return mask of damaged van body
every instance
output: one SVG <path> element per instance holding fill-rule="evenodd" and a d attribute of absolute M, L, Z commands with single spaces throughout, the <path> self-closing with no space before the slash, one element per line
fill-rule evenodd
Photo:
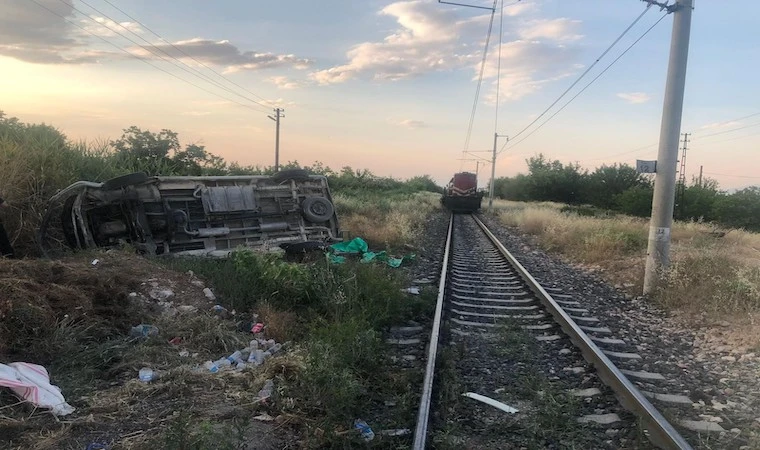
<path fill-rule="evenodd" d="M 326 177 L 299 170 L 287 170 L 268 176 L 148 176 L 143 173 L 129 174 L 100 183 L 79 181 L 52 196 L 39 230 L 38 240 L 43 254 L 48 255 L 64 249 L 105 248 L 125 244 L 133 245 L 140 253 L 156 255 L 168 254 L 222 256 L 239 247 L 268 249 L 286 243 L 312 242 L 327 244 L 340 241 L 338 221 Z"/>

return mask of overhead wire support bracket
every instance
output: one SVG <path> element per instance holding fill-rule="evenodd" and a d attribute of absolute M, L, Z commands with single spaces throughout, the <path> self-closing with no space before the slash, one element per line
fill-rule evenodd
<path fill-rule="evenodd" d="M 650 5 L 654 5 L 659 6 L 661 11 L 666 9 L 668 13 L 672 13 L 679 9 L 681 6 L 677 1 L 671 5 L 667 2 L 662 2 L 654 0 L 642 0 Z"/>
<path fill-rule="evenodd" d="M 491 11 L 495 11 L 495 6 L 494 8 L 483 6 L 466 4 L 460 3 L 450 2 L 439 0 L 438 1 L 439 4 L 446 4 L 451 5 L 468 7 L 473 8 L 487 10 Z"/>

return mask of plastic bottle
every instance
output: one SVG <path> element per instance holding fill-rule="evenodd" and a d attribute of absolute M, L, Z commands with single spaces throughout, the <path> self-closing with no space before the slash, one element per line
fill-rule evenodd
<path fill-rule="evenodd" d="M 362 435 L 366 441 L 370 441 L 375 437 L 374 433 L 368 424 L 364 421 L 360 419 L 356 419 L 354 423 L 354 427 L 359 430 Z"/>
<path fill-rule="evenodd" d="M 235 351 L 234 353 L 226 358 L 230 363 L 231 364 L 236 363 L 243 362 L 242 357 L 241 359 L 242 354 L 241 351 Z"/>
<path fill-rule="evenodd" d="M 269 398 L 272 395 L 274 387 L 273 381 L 271 379 L 267 380 L 262 388 L 258 393 L 258 398 L 262 400 Z"/>
<path fill-rule="evenodd" d="M 282 344 L 279 343 L 275 343 L 273 347 L 268 350 L 271 354 L 274 354 L 278 352 L 282 349 Z"/>
<path fill-rule="evenodd" d="M 138 376 L 140 381 L 147 383 L 154 379 L 154 375 L 155 375 L 152 369 L 145 367 L 144 367 L 139 370 Z"/>
<path fill-rule="evenodd" d="M 204 363 L 204 367 L 212 373 L 216 373 L 219 371 L 219 367 L 213 362 L 211 361 L 207 361 Z"/>
<path fill-rule="evenodd" d="M 159 331 L 158 328 L 152 325 L 144 324 L 140 324 L 140 325 L 132 327 L 130 331 L 130 336 L 137 337 L 144 337 L 148 336 L 157 335 Z"/>

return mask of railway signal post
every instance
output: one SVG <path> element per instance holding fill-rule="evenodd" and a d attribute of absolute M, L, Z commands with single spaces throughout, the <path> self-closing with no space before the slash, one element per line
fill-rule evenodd
<path fill-rule="evenodd" d="M 656 286 L 660 269 L 669 267 L 670 232 L 673 218 L 676 184 L 676 167 L 678 155 L 690 33 L 693 4 L 693 0 L 679 0 L 674 5 L 665 5 L 674 16 L 670 52 L 664 101 L 651 216 L 643 291 L 644 296 L 651 293 Z M 660 4 L 659 2 L 644 0 L 649 3 Z"/>

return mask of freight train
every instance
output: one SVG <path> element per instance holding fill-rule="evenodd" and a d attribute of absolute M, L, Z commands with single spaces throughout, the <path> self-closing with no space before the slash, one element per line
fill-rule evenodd
<path fill-rule="evenodd" d="M 454 212 L 474 213 L 480 209 L 482 200 L 484 193 L 477 190 L 477 175 L 469 172 L 455 173 L 453 177 L 445 188 L 441 200 L 444 207 Z"/>

